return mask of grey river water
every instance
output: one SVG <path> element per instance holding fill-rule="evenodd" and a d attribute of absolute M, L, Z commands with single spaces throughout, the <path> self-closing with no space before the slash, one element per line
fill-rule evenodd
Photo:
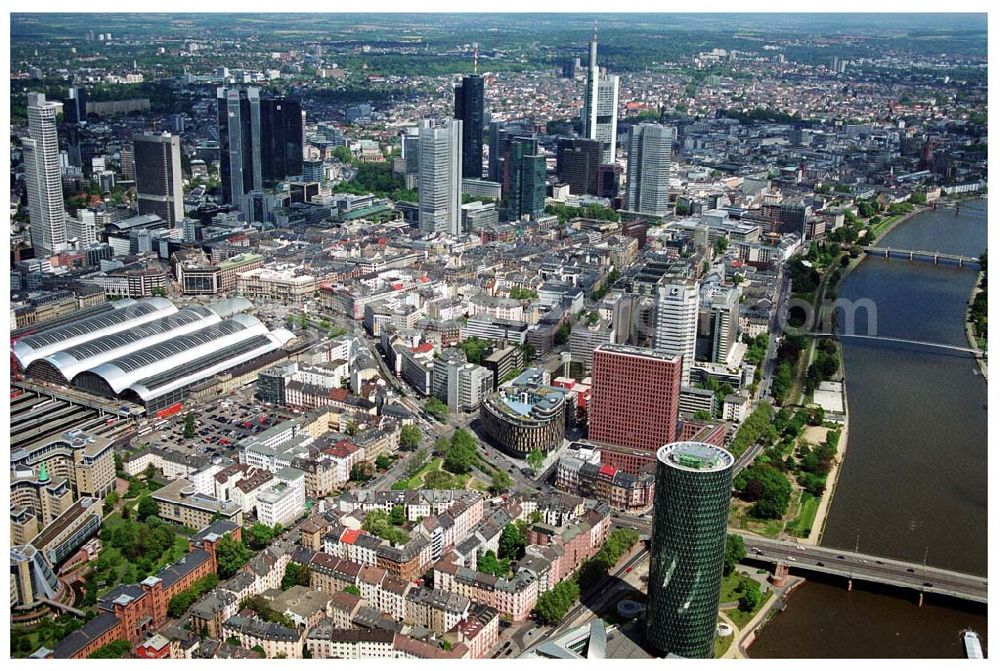
<path fill-rule="evenodd" d="M 987 385 L 971 355 L 903 343 L 844 339 L 844 350 L 850 419 L 848 449 L 822 541 L 824 545 L 920 562 L 986 576 L 987 558 Z M 749 651 L 752 657 L 963 657 L 958 631 L 972 625 L 986 641 L 986 607 L 934 598 L 918 609 L 913 594 L 894 590 L 858 590 L 847 592 L 842 582 L 811 580 L 791 596 L 787 609 L 766 626 Z M 977 276 L 975 270 L 925 262 L 870 257 L 858 265 L 844 283 L 839 296 L 849 300 L 871 299 L 877 307 L 877 335 L 965 346 L 964 318 L 966 303 Z M 887 235 L 879 246 L 978 255 L 986 249 L 986 201 L 963 202 L 959 215 L 949 208 L 919 214 Z M 856 332 L 865 333 L 864 311 L 858 311 Z"/>

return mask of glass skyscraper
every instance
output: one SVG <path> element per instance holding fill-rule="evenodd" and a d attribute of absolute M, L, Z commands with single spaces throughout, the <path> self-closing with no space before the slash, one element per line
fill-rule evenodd
<path fill-rule="evenodd" d="M 466 179 L 482 179 L 484 100 L 484 83 L 481 75 L 466 75 L 455 90 L 455 119 L 462 121 L 462 177 Z"/>
<path fill-rule="evenodd" d="M 730 452 L 709 443 L 678 442 L 662 446 L 657 453 L 656 485 L 652 523 L 646 640 L 652 647 L 662 652 L 689 658 L 712 658 L 714 651 L 714 641 L 718 616 L 734 461 Z"/>

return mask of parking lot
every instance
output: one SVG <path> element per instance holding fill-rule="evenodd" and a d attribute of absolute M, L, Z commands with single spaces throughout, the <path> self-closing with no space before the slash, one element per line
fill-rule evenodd
<path fill-rule="evenodd" d="M 218 457 L 233 457 L 237 445 L 240 441 L 258 434 L 296 415 L 293 411 L 263 403 L 252 399 L 252 388 L 224 399 L 186 408 L 168 419 L 147 419 L 147 427 L 152 430 L 131 440 L 134 448 L 142 445 L 170 449 L 211 458 Z M 190 412 L 195 416 L 195 435 L 189 439 L 184 436 L 185 419 Z"/>

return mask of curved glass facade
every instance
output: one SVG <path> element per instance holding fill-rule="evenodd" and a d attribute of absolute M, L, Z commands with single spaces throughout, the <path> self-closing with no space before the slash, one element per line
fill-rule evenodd
<path fill-rule="evenodd" d="M 713 658 L 715 632 L 719 605 L 734 459 L 726 450 L 706 443 L 680 442 L 661 447 L 657 453 L 656 487 L 653 511 L 646 637 L 650 645 L 660 651 L 690 658 Z"/>

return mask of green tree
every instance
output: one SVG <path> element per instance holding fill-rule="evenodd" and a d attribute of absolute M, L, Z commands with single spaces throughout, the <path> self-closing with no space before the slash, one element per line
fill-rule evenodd
<path fill-rule="evenodd" d="M 527 455 L 526 461 L 530 467 L 536 471 L 541 468 L 544 463 L 545 455 L 541 450 L 535 449 Z"/>
<path fill-rule="evenodd" d="M 491 493 L 496 494 L 500 494 L 507 491 L 512 485 L 512 481 L 509 475 L 498 468 L 493 474 L 490 489 Z"/>
<path fill-rule="evenodd" d="M 571 331 L 571 328 L 568 322 L 564 322 L 559 327 L 554 335 L 553 341 L 556 346 L 563 345 L 568 342 Z"/>
<path fill-rule="evenodd" d="M 379 454 L 375 461 L 375 465 L 378 470 L 384 470 L 390 467 L 393 460 L 389 455 L 385 454 Z"/>
<path fill-rule="evenodd" d="M 421 432 L 419 427 L 415 424 L 407 424 L 402 427 L 400 435 L 400 448 L 407 451 L 414 450 L 418 447 L 421 437 Z"/>
<path fill-rule="evenodd" d="M 739 599 L 739 610 L 749 613 L 754 611 L 761 602 L 762 596 L 759 584 L 751 578 L 743 577 L 740 581 L 740 586 L 742 593 Z"/>
<path fill-rule="evenodd" d="M 424 410 L 440 422 L 446 421 L 448 416 L 449 410 L 447 405 L 443 402 L 435 397 L 429 397 L 424 405 Z"/>
<path fill-rule="evenodd" d="M 478 462 L 477 443 L 470 433 L 463 429 L 458 429 L 452 434 L 449 446 L 444 455 L 444 468 L 452 473 L 459 474 L 468 473 L 473 465 Z"/>
<path fill-rule="evenodd" d="M 196 433 L 196 418 L 194 412 L 190 412 L 185 416 L 184 423 L 183 435 L 185 439 L 190 439 L 195 437 Z"/>
<path fill-rule="evenodd" d="M 88 658 L 95 659 L 118 659 L 130 657 L 131 645 L 128 640 L 119 639 L 103 646 L 88 655 Z"/>
<path fill-rule="evenodd" d="M 540 620 L 545 624 L 554 624 L 562 621 L 573 604 L 580 598 L 580 586 L 576 580 L 570 579 L 559 583 L 552 589 L 539 596 L 536 602 L 535 612 Z"/>
<path fill-rule="evenodd" d="M 760 519 L 780 519 L 786 513 L 791 497 L 791 485 L 785 475 L 772 465 L 755 463 L 734 478 L 734 487 L 744 500 L 755 502 L 748 512 L 751 516 Z"/>
<path fill-rule="evenodd" d="M 492 550 L 487 550 L 485 554 L 479 557 L 477 561 L 477 570 L 482 573 L 487 573 L 499 577 L 506 578 L 510 572 L 510 559 L 499 559 Z"/>
<path fill-rule="evenodd" d="M 490 341 L 481 339 L 474 337 L 470 337 L 462 341 L 458 346 L 465 353 L 467 358 L 470 363 L 481 364 L 483 358 L 490 347 Z"/>
<path fill-rule="evenodd" d="M 286 590 L 296 585 L 310 587 L 310 571 L 308 567 L 296 562 L 289 562 L 284 573 L 281 584 L 281 589 Z"/>
<path fill-rule="evenodd" d="M 343 163 L 349 164 L 353 162 L 353 155 L 348 147 L 343 145 L 334 148 L 333 153 L 333 157 L 337 160 Z"/>
<path fill-rule="evenodd" d="M 737 534 L 727 534 L 724 558 L 724 575 L 729 575 L 746 555 L 746 551 L 745 544 L 742 537 Z"/>
<path fill-rule="evenodd" d="M 277 534 L 275 529 L 258 521 L 249 527 L 243 529 L 243 539 L 250 549 L 257 551 L 262 550 L 268 546 Z"/>
<path fill-rule="evenodd" d="M 159 516 L 159 507 L 156 501 L 149 495 L 144 495 L 139 498 L 137 509 L 137 516 L 140 521 L 144 521 L 151 516 Z"/>
<path fill-rule="evenodd" d="M 375 470 L 373 465 L 370 461 L 362 460 L 352 466 L 350 474 L 350 481 L 363 482 L 369 480 L 374 476 Z"/>
<path fill-rule="evenodd" d="M 392 525 L 401 526 L 405 524 L 406 520 L 405 510 L 402 505 L 393 505 L 390 511 L 389 517 L 389 521 Z"/>
<path fill-rule="evenodd" d="M 242 543 L 234 540 L 228 534 L 219 540 L 216 549 L 216 554 L 219 578 L 226 579 L 231 577 L 253 557 L 253 551 Z"/>
<path fill-rule="evenodd" d="M 500 558 L 512 560 L 518 560 L 523 556 L 527 541 L 524 531 L 517 524 L 509 523 L 502 530 L 498 546 Z"/>
<path fill-rule="evenodd" d="M 357 597 L 361 597 L 361 591 L 356 585 L 350 584 L 343 589 L 343 591 Z"/>

